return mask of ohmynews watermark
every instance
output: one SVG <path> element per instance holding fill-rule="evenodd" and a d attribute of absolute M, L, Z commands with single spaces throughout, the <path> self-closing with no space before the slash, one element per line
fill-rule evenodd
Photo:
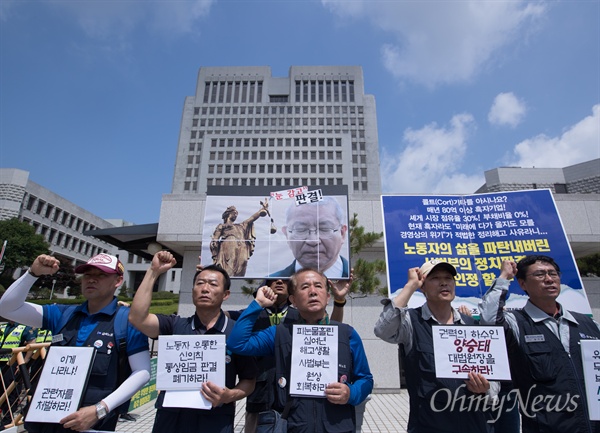
<path fill-rule="evenodd" d="M 578 394 L 571 395 L 570 393 L 563 395 L 537 395 L 531 396 L 532 392 L 537 385 L 533 385 L 528 391 L 525 400 L 518 389 L 513 389 L 509 392 L 495 397 L 491 397 L 486 394 L 459 395 L 460 389 L 467 386 L 463 384 L 453 391 L 447 388 L 442 388 L 435 391 L 430 400 L 430 407 L 435 412 L 449 411 L 468 412 L 474 411 L 491 412 L 495 412 L 495 418 L 487 421 L 489 423 L 495 423 L 503 412 L 513 410 L 518 403 L 521 414 L 530 418 L 534 418 L 537 412 L 574 412 L 578 408 L 580 397 Z M 446 393 L 448 399 L 447 403 L 440 407 L 436 404 L 435 399 L 438 393 Z"/>

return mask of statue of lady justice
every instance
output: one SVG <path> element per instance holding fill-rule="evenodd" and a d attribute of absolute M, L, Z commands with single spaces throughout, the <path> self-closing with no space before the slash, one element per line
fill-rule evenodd
<path fill-rule="evenodd" d="M 254 251 L 256 235 L 254 229 L 254 222 L 260 218 L 270 214 L 268 207 L 268 197 L 264 202 L 260 201 L 261 208 L 247 219 L 240 223 L 235 223 L 238 216 L 238 212 L 235 206 L 229 206 L 222 214 L 223 223 L 219 224 L 216 228 L 211 238 L 210 247 L 213 263 L 221 266 L 231 276 L 245 276 L 248 262 Z M 271 234 L 275 233 L 276 229 L 271 217 Z"/>

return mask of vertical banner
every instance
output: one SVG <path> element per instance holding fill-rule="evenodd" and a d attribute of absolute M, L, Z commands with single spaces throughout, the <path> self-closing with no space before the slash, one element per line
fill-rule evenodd
<path fill-rule="evenodd" d="M 95 353 L 95 348 L 89 347 L 51 346 L 48 351 L 43 370 L 26 417 L 27 422 L 57 423 L 66 416 L 77 411 L 83 395 Z"/>
<path fill-rule="evenodd" d="M 246 190 L 249 195 L 208 195 L 206 199 L 205 214 L 203 223 L 201 256 L 203 265 L 215 263 L 223 267 L 232 278 L 260 279 L 270 277 L 287 279 L 298 269 L 309 267 L 322 271 L 330 278 L 342 279 L 349 278 L 350 265 L 349 260 L 348 196 L 339 194 L 333 195 L 325 194 L 321 189 L 309 190 L 305 186 L 272 193 L 258 196 L 255 189 Z M 231 190 L 236 194 L 242 194 L 243 189 L 237 188 Z"/>
<path fill-rule="evenodd" d="M 290 395 L 294 396 L 317 397 L 324 397 L 327 385 L 338 381 L 338 327 L 326 325 L 293 325 L 293 332 L 292 355 L 291 362 Z"/>
<path fill-rule="evenodd" d="M 581 346 L 587 402 L 590 420 L 600 421 L 600 340 L 581 340 L 580 344 Z"/>
<path fill-rule="evenodd" d="M 385 241 L 390 297 L 394 297 L 406 283 L 408 269 L 421 266 L 426 260 L 437 259 L 451 263 L 457 270 L 455 307 L 466 304 L 477 316 L 479 300 L 499 275 L 503 259 L 517 262 L 526 255 L 545 255 L 553 257 L 561 269 L 561 294 L 558 299 L 567 309 L 591 315 L 591 310 L 566 235 L 550 190 L 544 189 L 458 196 L 382 196 Z M 507 308 L 522 308 L 528 298 L 516 281 L 510 283 Z M 410 300 L 409 307 L 416 307 L 426 302 L 421 292 L 416 292 Z"/>
<path fill-rule="evenodd" d="M 501 326 L 432 326 L 436 374 L 437 377 L 442 378 L 467 379 L 469 373 L 480 373 L 489 380 L 511 380 L 504 330 Z"/>

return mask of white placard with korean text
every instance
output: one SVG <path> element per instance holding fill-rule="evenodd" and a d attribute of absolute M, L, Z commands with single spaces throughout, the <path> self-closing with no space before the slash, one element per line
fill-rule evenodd
<path fill-rule="evenodd" d="M 499 326 L 464 326 L 440 325 L 432 327 L 436 375 L 439 378 L 467 379 L 470 372 L 481 374 L 489 380 L 510 380 L 511 378 L 506 347 L 504 329 Z"/>
<path fill-rule="evenodd" d="M 293 325 L 290 389 L 290 395 L 294 396 L 317 397 L 325 397 L 325 389 L 327 385 L 338 381 L 338 327 L 327 325 Z"/>
<path fill-rule="evenodd" d="M 52 346 L 48 351 L 43 370 L 25 421 L 32 422 L 57 423 L 66 416 L 77 411 L 83 395 L 95 353 L 95 347 Z"/>
<path fill-rule="evenodd" d="M 582 353 L 585 386 L 590 420 L 600 420 L 600 340 L 581 340 L 580 342 Z"/>
<path fill-rule="evenodd" d="M 222 335 L 204 334 L 206 335 L 189 335 L 159 336 L 159 341 L 156 386 L 158 390 L 178 392 L 166 392 L 164 406 L 171 407 L 190 407 L 210 409 L 211 405 L 200 393 L 200 389 L 203 383 L 210 381 L 221 387 L 225 387 L 226 347 L 226 337 Z"/>

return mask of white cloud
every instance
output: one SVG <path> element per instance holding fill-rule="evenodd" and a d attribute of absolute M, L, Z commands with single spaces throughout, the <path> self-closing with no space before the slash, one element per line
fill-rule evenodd
<path fill-rule="evenodd" d="M 507 93 L 501 93 L 496 96 L 488 115 L 488 120 L 491 124 L 501 126 L 506 125 L 514 128 L 522 121 L 527 111 L 525 103 L 517 98 L 512 92 Z"/>
<path fill-rule="evenodd" d="M 363 0 L 349 1 L 341 0 L 322 0 L 322 4 L 343 19 L 368 19 L 377 27 L 393 35 L 395 39 L 381 47 L 382 61 L 391 74 L 402 80 L 412 80 L 431 87 L 441 83 L 463 82 L 471 79 L 487 64 L 498 51 L 523 37 L 523 33 L 533 31 L 537 19 L 544 15 L 546 8 L 544 2 L 512 1 L 482 1 L 478 0 L 427 2 L 398 2 Z"/>
<path fill-rule="evenodd" d="M 404 150 L 398 154 L 391 154 L 384 150 L 381 157 L 383 186 L 384 192 L 403 193 L 435 193 L 442 194 L 465 193 L 472 193 L 485 183 L 483 173 L 472 176 L 459 172 L 467 147 L 467 140 L 471 131 L 475 128 L 473 117 L 469 114 L 463 113 L 454 116 L 447 127 L 439 127 L 434 123 L 425 126 L 419 130 L 407 129 L 404 134 L 403 139 L 405 146 Z"/>
<path fill-rule="evenodd" d="M 169 35 L 176 35 L 194 32 L 194 26 L 198 19 L 207 15 L 214 0 L 156 1 L 138 1 L 134 2 L 126 1 L 76 1 L 52 0 L 46 3 L 60 8 L 68 14 L 74 17 L 79 25 L 89 38 L 105 40 L 122 39 L 139 27 L 146 27 L 152 30 L 157 30 Z"/>
<path fill-rule="evenodd" d="M 600 103 L 592 108 L 592 114 L 567 129 L 559 137 L 549 137 L 543 134 L 538 135 L 530 139 L 525 140 L 517 144 L 514 149 L 514 156 L 509 160 L 508 165 L 527 167 L 563 167 L 594 159 L 600 157 Z"/>

